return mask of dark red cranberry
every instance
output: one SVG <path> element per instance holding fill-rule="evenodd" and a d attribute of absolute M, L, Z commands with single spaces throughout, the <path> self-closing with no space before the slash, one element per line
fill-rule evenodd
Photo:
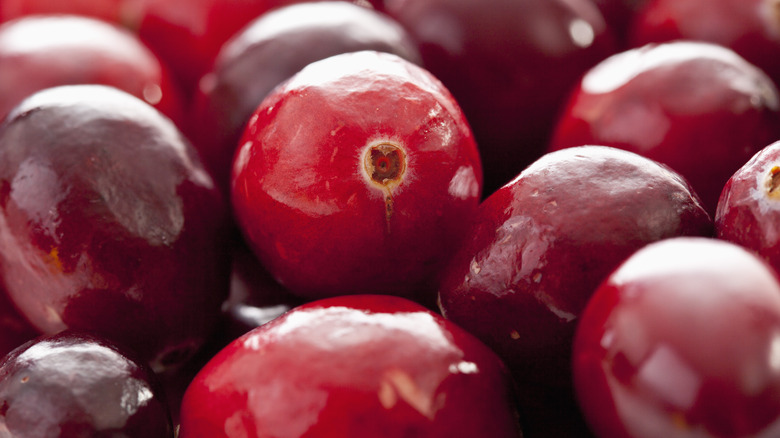
<path fill-rule="evenodd" d="M 632 151 L 668 165 L 686 178 L 703 201 L 708 212 L 713 215 L 723 186 L 732 174 L 759 150 L 780 137 L 780 97 L 772 81 L 760 70 L 727 48 L 707 43 L 682 41 L 656 45 L 649 45 L 623 52 L 607 59 L 589 71 L 572 94 L 558 122 L 550 150 L 586 144 L 604 144 Z"/>
<path fill-rule="evenodd" d="M 156 376 L 128 352 L 104 339 L 83 333 L 66 331 L 56 335 L 36 339 L 16 349 L 0 361 L 0 435 L 11 437 L 127 437 L 170 438 L 174 435 L 170 416 Z"/>
<path fill-rule="evenodd" d="M 134 349 L 158 371 L 178 364 L 190 357 L 210 334 L 220 314 L 220 306 L 227 294 L 229 257 L 225 248 L 229 217 L 222 197 L 191 146 L 170 121 L 143 101 L 114 88 L 98 85 L 77 85 L 52 88 L 33 94 L 12 111 L 0 129 L 0 263 L 4 285 L 16 306 L 41 332 L 54 333 L 69 328 L 87 329 Z"/>
<path fill-rule="evenodd" d="M 774 142 L 757 153 L 728 180 L 721 195 L 715 218 L 717 237 L 739 244 L 754 251 L 780 272 L 780 189 L 780 142 Z"/>
<path fill-rule="evenodd" d="M 579 321 L 573 351 L 573 371 L 578 399 L 589 423 L 597 436 L 615 438 L 702 437 L 775 437 L 780 425 L 780 284 L 774 271 L 752 253 L 737 245 L 715 239 L 693 238 L 675 238 L 648 245 L 635 253 L 607 278 L 596 291 Z"/>
<path fill-rule="evenodd" d="M 627 256 L 648 243 L 677 235 L 712 235 L 712 223 L 710 218 L 685 180 L 667 167 L 633 153 L 603 146 L 582 146 L 547 154 L 528 167 L 514 180 L 482 202 L 469 236 L 443 273 L 438 295 L 443 315 L 473 333 L 494 349 L 505 361 L 519 383 L 529 436 L 559 436 L 551 431 L 569 426 L 577 429 L 571 382 L 570 354 L 572 338 L 581 312 L 598 284 Z M 569 414 L 561 414 L 562 409 L 569 409 Z"/>
<path fill-rule="evenodd" d="M 100 84 L 114 86 L 135 96 L 154 106 L 180 125 L 183 119 L 180 91 L 173 82 L 167 69 L 160 61 L 134 34 L 116 25 L 92 18 L 70 15 L 36 15 L 6 22 L 0 28 L 0 119 L 23 99 L 34 92 L 53 86 L 77 84 Z"/>
<path fill-rule="evenodd" d="M 276 86 L 310 63 L 337 54 L 362 50 L 374 50 L 393 53 L 413 62 L 420 63 L 420 57 L 415 46 L 401 26 L 384 15 L 373 10 L 343 1 L 327 1 L 302 3 L 279 8 L 262 15 L 247 25 L 221 48 L 211 72 L 202 79 L 196 94 L 191 120 L 194 144 L 200 151 L 207 165 L 213 168 L 217 181 L 227 188 L 232 160 L 247 121 L 260 103 Z"/>
<path fill-rule="evenodd" d="M 765 71 L 776 83 L 780 83 L 780 57 L 776 56 L 780 49 L 780 8 L 776 0 L 646 0 L 646 4 L 637 14 L 630 26 L 630 44 L 634 46 L 671 41 L 681 39 L 706 41 L 730 48 L 747 60 Z"/>
<path fill-rule="evenodd" d="M 327 299 L 302 305 L 234 341 L 219 353 L 201 370 L 187 390 L 182 407 L 180 438 L 213 438 L 243 436 L 399 437 L 404 436 L 483 438 L 520 437 L 510 376 L 496 354 L 467 332 L 417 304 L 399 297 L 372 295 L 358 295 Z"/>
<path fill-rule="evenodd" d="M 0 288 L 0 358 L 15 348 L 32 339 L 39 335 L 39 334 L 18 312 L 6 295 L 5 289 Z"/>
<path fill-rule="evenodd" d="M 479 202 L 481 191 L 481 167 L 477 149 L 467 122 L 451 94 L 428 71 L 396 55 L 371 50 L 337 55 L 308 65 L 264 100 L 250 120 L 236 155 L 232 181 L 232 197 L 236 220 L 253 250 L 276 280 L 295 294 L 310 299 L 367 292 L 412 296 L 433 305 L 434 298 L 428 283 L 456 247 Z"/>
<path fill-rule="evenodd" d="M 385 10 L 408 29 L 419 45 L 425 67 L 441 80 L 454 95 L 464 110 L 479 143 L 485 174 L 485 196 L 507 182 L 544 152 L 556 116 L 569 91 L 587 69 L 615 51 L 614 40 L 600 13 L 591 0 L 493 0 L 488 6 L 484 0 L 385 0 Z"/>

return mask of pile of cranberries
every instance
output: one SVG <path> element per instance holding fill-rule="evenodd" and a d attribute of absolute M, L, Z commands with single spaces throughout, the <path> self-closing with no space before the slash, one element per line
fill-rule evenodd
<path fill-rule="evenodd" d="M 774 0 L 184 0 L 0 0 L 0 437 L 260 438 L 265 437 L 600 438 L 779 437 L 780 425 L 780 8 Z"/>

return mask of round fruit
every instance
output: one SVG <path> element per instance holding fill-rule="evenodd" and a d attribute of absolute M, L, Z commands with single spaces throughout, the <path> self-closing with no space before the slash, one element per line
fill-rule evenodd
<path fill-rule="evenodd" d="M 761 150 L 734 174 L 726 184 L 721 196 L 715 218 L 717 237 L 739 244 L 754 251 L 780 272 L 780 193 L 777 189 L 780 184 L 780 142 L 775 142 Z"/>
<path fill-rule="evenodd" d="M 173 438 L 173 430 L 169 413 L 156 378 L 153 373 L 118 347 L 103 339 L 82 333 L 67 331 L 56 335 L 36 339 L 16 349 L 0 361 L 0 435 L 11 437 L 128 437 Z"/>
<path fill-rule="evenodd" d="M 677 41 L 658 45 L 649 45 L 617 54 L 603 61 L 584 76 L 565 107 L 556 128 L 550 151 L 587 144 L 602 144 L 632 151 L 668 165 L 687 179 L 701 198 L 708 212 L 713 215 L 722 188 L 731 175 L 760 149 L 780 137 L 780 97 L 774 83 L 760 70 L 727 48 L 708 43 Z"/>
<path fill-rule="evenodd" d="M 574 344 L 573 367 L 576 392 L 587 419 L 598 436 L 614 438 L 700 437 L 743 437 L 776 436 L 780 425 L 780 284 L 774 270 L 740 246 L 714 239 L 694 238 L 675 238 L 649 245 L 630 257 L 598 288 L 581 317 Z"/>
<path fill-rule="evenodd" d="M 266 98 L 251 118 L 234 161 L 232 197 L 237 220 L 253 250 L 272 274 L 284 287 L 301 296 L 312 298 L 368 292 L 412 296 L 420 292 L 457 245 L 481 196 L 481 168 L 477 149 L 465 118 L 451 95 L 430 73 L 395 55 L 370 51 L 341 54 L 310 64 Z"/>
<path fill-rule="evenodd" d="M 102 84 L 116 87 L 146 101 L 180 124 L 183 120 L 180 92 L 172 81 L 167 69 L 160 61 L 136 36 L 127 30 L 97 19 L 71 15 L 35 15 L 7 22 L 0 26 L 0 117 L 4 117 L 11 109 L 32 93 L 52 86 L 78 84 Z"/>
<path fill-rule="evenodd" d="M 649 43 L 658 43 L 682 39 L 706 41 L 728 47 L 761 69 L 774 79 L 776 83 L 780 83 L 780 59 L 776 55 L 780 49 L 780 19 L 777 0 L 645 0 L 646 4 L 636 15 L 630 25 L 630 45 L 639 46 Z"/>
<path fill-rule="evenodd" d="M 525 391 L 521 392 L 529 422 L 539 423 L 537 427 L 565 425 L 559 413 L 567 399 L 572 402 L 570 356 L 572 338 L 581 312 L 596 287 L 623 259 L 647 243 L 678 235 L 712 235 L 712 222 L 685 180 L 663 165 L 630 152 L 602 146 L 582 146 L 547 154 L 528 167 L 514 180 L 486 199 L 481 205 L 469 237 L 443 272 L 439 292 L 440 308 L 446 317 L 476 335 L 501 356 Z M 536 436 L 553 436 L 552 432 L 542 433 L 529 429 Z"/>
<path fill-rule="evenodd" d="M 344 1 L 322 1 L 301 3 L 279 8 L 259 16 L 229 40 L 220 51 L 211 72 L 202 78 L 196 94 L 191 120 L 194 143 L 201 153 L 206 164 L 213 169 L 217 182 L 224 187 L 228 186 L 232 160 L 245 126 L 253 112 L 272 89 L 310 63 L 337 54 L 362 50 L 374 50 L 392 53 L 419 64 L 419 53 L 403 28 L 386 16 L 373 10 Z"/>
<path fill-rule="evenodd" d="M 28 320 L 44 333 L 55 333 L 67 328 L 87 329 L 133 349 L 158 370 L 178 364 L 190 356 L 210 333 L 219 316 L 221 303 L 227 295 L 229 268 L 224 249 L 229 224 L 226 204 L 193 150 L 170 120 L 141 100 L 116 89 L 98 85 L 77 85 L 52 88 L 33 94 L 12 111 L 0 128 L 0 271 L 9 296 Z"/>
<path fill-rule="evenodd" d="M 357 295 L 326 299 L 299 306 L 277 319 L 240 337 L 220 352 L 201 370 L 187 390 L 182 406 L 180 438 L 253 436 L 328 437 L 430 437 L 499 438 L 520 436 L 512 394 L 511 379 L 497 356 L 470 334 L 417 304 L 399 297 L 372 295 Z"/>
<path fill-rule="evenodd" d="M 423 66 L 439 78 L 453 94 L 465 112 L 479 145 L 485 173 L 485 196 L 509 181 L 544 152 L 557 114 L 569 91 L 587 69 L 615 51 L 614 39 L 599 11 L 591 0 L 492 0 L 488 7 L 484 0 L 385 0 L 385 11 L 407 28 L 418 44 L 423 58 Z"/>

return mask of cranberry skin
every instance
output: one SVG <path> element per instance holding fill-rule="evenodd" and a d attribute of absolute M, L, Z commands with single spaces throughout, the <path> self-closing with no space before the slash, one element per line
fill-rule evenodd
<path fill-rule="evenodd" d="M 754 255 L 740 246 L 719 240 L 699 238 L 675 238 L 649 245 L 631 256 L 598 288 L 582 316 L 575 339 L 573 358 L 574 381 L 581 406 L 598 436 L 620 437 L 693 437 L 774 436 L 780 425 L 780 377 L 777 372 L 777 356 L 780 328 L 780 287 L 775 272 Z"/>
<path fill-rule="evenodd" d="M 649 43 L 658 43 L 681 39 L 707 41 L 731 48 L 747 60 L 765 71 L 777 84 L 780 79 L 780 60 L 776 55 L 780 48 L 780 17 L 777 1 L 771 0 L 648 0 L 646 5 L 638 12 L 630 26 L 630 45 L 639 46 Z"/>
<path fill-rule="evenodd" d="M 26 342 L 34 338 L 39 334 L 18 312 L 6 295 L 5 290 L 0 289 L 0 357 Z"/>
<path fill-rule="evenodd" d="M 438 77 L 457 99 L 467 116 L 479 144 L 485 173 L 485 194 L 488 195 L 510 180 L 544 152 L 556 115 L 568 92 L 586 70 L 615 51 L 614 37 L 607 28 L 599 11 L 590 0 L 493 0 L 488 8 L 482 0 L 385 0 L 385 10 L 408 29 L 419 45 L 424 67 Z"/>
<path fill-rule="evenodd" d="M 6 436 L 121 437 L 173 438 L 173 431 L 170 415 L 155 375 L 127 352 L 102 338 L 78 332 L 67 331 L 56 335 L 41 337 L 19 347 L 0 361 L 0 428 Z"/>
<path fill-rule="evenodd" d="M 684 176 L 701 198 L 709 213 L 714 216 L 719 195 L 730 176 L 760 149 L 780 137 L 780 118 L 777 88 L 765 74 L 729 49 L 708 43 L 679 41 L 658 45 L 652 44 L 620 53 L 602 62 L 587 73 L 571 96 L 558 123 L 549 151 L 586 144 L 602 144 L 632 151 L 668 165 Z"/>
<path fill-rule="evenodd" d="M 27 96 L 42 89 L 60 85 L 81 84 L 102 84 L 116 87 L 146 101 L 181 125 L 184 119 L 180 93 L 172 81 L 168 70 L 152 52 L 132 33 L 115 25 L 92 18 L 64 15 L 40 15 L 22 18 L 5 23 L 0 28 L 0 93 L 0 118 L 4 116 Z"/>
<path fill-rule="evenodd" d="M 338 55 L 310 64 L 264 100 L 252 117 L 237 153 L 233 171 L 232 196 L 236 219 L 253 250 L 275 278 L 293 293 L 308 298 L 360 293 L 395 294 L 433 299 L 426 284 L 457 244 L 479 202 L 481 190 L 481 168 L 477 149 L 467 123 L 456 103 L 441 83 L 425 70 L 393 54 L 365 51 Z"/>
<path fill-rule="evenodd" d="M 752 250 L 769 263 L 775 269 L 780 271 L 780 239 L 778 235 L 780 219 L 780 198 L 777 187 L 780 182 L 780 142 L 774 142 L 757 153 L 730 178 L 725 186 L 720 199 L 715 217 L 716 237 L 735 243 Z"/>
<path fill-rule="evenodd" d="M 172 123 L 152 107 L 137 98 L 113 88 L 99 85 L 77 85 L 52 88 L 36 93 L 19 105 L 0 127 L 0 270 L 10 298 L 28 320 L 44 333 L 55 333 L 67 328 L 87 329 L 131 348 L 160 371 L 183 362 L 204 341 L 217 322 L 222 301 L 226 298 L 229 272 L 224 250 L 229 221 L 226 204 L 189 144 Z"/>
<path fill-rule="evenodd" d="M 600 10 L 608 26 L 612 28 L 615 34 L 618 38 L 619 46 L 624 47 L 629 45 L 627 34 L 634 19 L 638 12 L 649 0 L 593 0 L 593 2 Z"/>
<path fill-rule="evenodd" d="M 0 21 L 6 21 L 31 15 L 52 14 L 68 14 L 92 17 L 114 23 L 120 23 L 130 28 L 137 28 L 139 18 L 144 0 L 56 0 L 1 0 L 0 5 Z"/>
<path fill-rule="evenodd" d="M 156 51 L 174 71 L 186 90 L 194 91 L 201 76 L 210 70 L 213 62 L 222 45 L 252 20 L 274 8 L 311 0 L 200 0 L 196 2 L 189 0 L 143 0 L 143 11 L 137 31 L 142 40 Z M 365 3 L 365 0 L 355 0 L 356 3 Z"/>
<path fill-rule="evenodd" d="M 191 119 L 194 141 L 205 161 L 213 168 L 216 180 L 225 187 L 229 187 L 229 177 L 233 157 L 247 121 L 260 103 L 276 86 L 310 63 L 336 54 L 365 50 L 374 50 L 393 53 L 413 62 L 420 63 L 420 57 L 416 47 L 403 28 L 385 15 L 373 10 L 343 1 L 301 3 L 279 8 L 264 14 L 253 21 L 224 45 L 218 55 L 212 71 L 202 78 L 196 95 Z"/>
<path fill-rule="evenodd" d="M 525 391 L 526 410 L 535 412 L 527 421 L 537 423 L 527 428 L 530 436 L 553 436 L 530 429 L 551 427 L 543 418 L 566 403 L 567 395 L 572 402 L 570 356 L 571 343 L 579 316 L 596 287 L 624 258 L 647 243 L 678 235 L 712 235 L 712 222 L 688 184 L 681 177 L 664 166 L 633 153 L 603 146 L 583 146 L 547 154 L 528 167 L 517 178 L 494 193 L 481 204 L 469 235 L 441 276 L 439 300 L 443 315 L 477 336 L 501 356 Z"/>
<path fill-rule="evenodd" d="M 248 333 L 226 347 L 205 366 L 187 390 L 182 407 L 181 438 L 244 436 L 328 437 L 334 436 L 431 437 L 522 437 L 518 428 L 509 375 L 498 357 L 474 337 L 436 314 L 404 298 L 378 295 L 357 295 L 332 298 L 301 305 L 274 321 Z"/>

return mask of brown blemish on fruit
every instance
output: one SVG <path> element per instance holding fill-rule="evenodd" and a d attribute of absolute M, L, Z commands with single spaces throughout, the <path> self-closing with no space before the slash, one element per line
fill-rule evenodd
<path fill-rule="evenodd" d="M 780 166 L 774 166 L 770 169 L 766 185 L 767 190 L 767 194 L 771 197 L 776 198 L 780 198 L 780 190 L 777 189 L 780 188 Z"/>
<path fill-rule="evenodd" d="M 385 141 L 368 146 L 364 152 L 363 161 L 363 170 L 368 181 L 375 187 L 383 191 L 385 196 L 385 216 L 389 232 L 390 220 L 394 211 L 392 192 L 402 181 L 407 168 L 407 159 L 406 154 L 400 146 L 389 142 Z"/>

